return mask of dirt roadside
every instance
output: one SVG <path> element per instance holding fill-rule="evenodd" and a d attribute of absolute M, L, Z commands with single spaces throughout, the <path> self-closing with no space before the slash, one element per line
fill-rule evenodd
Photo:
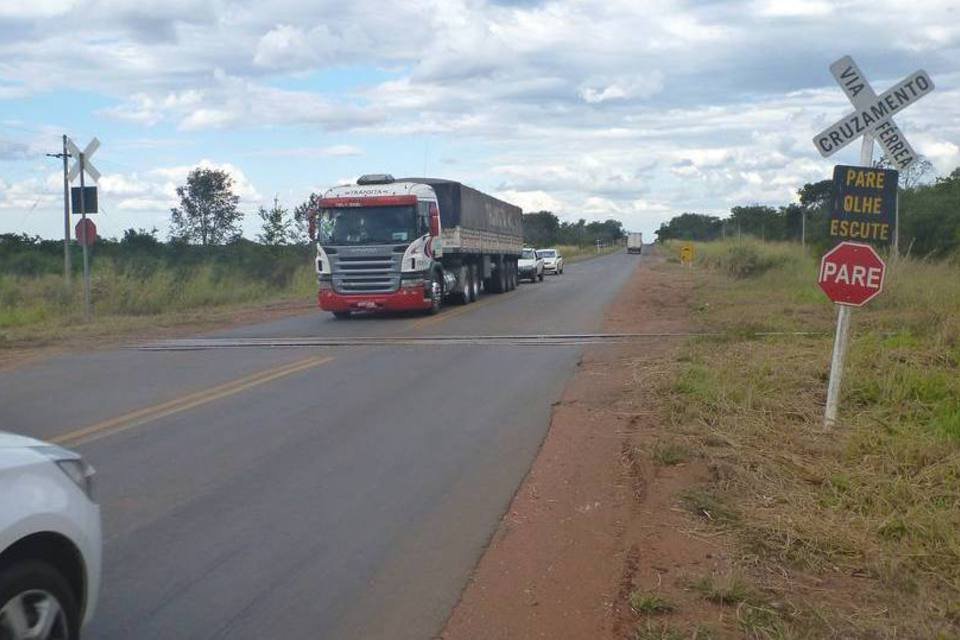
<path fill-rule="evenodd" d="M 689 514 L 680 507 L 678 494 L 707 480 L 710 472 L 700 459 L 674 460 L 663 452 L 682 451 L 658 425 L 656 389 L 675 364 L 680 338 L 657 338 L 634 344 L 588 348 L 553 413 L 550 429 L 539 454 L 508 509 L 440 637 L 446 640 L 486 639 L 675 637 L 654 632 L 660 610 L 669 608 L 671 629 L 691 630 L 680 637 L 697 637 L 703 623 L 722 628 L 726 612 L 704 601 L 688 587 L 694 578 L 726 573 L 729 562 L 727 541 L 698 534 Z M 693 285 L 686 273 L 658 257 L 645 257 L 616 301 L 605 312 L 605 332 L 684 332 L 692 329 L 689 313 Z M 641 615 L 633 609 L 650 608 Z"/>

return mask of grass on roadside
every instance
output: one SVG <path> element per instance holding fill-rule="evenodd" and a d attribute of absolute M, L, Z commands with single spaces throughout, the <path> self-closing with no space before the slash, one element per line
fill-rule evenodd
<path fill-rule="evenodd" d="M 635 614 L 642 616 L 647 616 L 673 612 L 675 608 L 673 604 L 656 593 L 641 591 L 635 591 L 630 594 L 629 601 L 631 609 Z"/>
<path fill-rule="evenodd" d="M 625 250 L 623 246 L 615 245 L 605 246 L 598 252 L 595 246 L 587 245 L 580 247 L 576 245 L 560 245 L 540 248 L 556 248 L 566 263 L 572 263 L 598 256 Z"/>
<path fill-rule="evenodd" d="M 652 457 L 655 463 L 660 466 L 674 466 L 682 463 L 688 460 L 690 456 L 689 448 L 678 442 L 671 439 L 666 441 L 659 441 L 653 446 L 652 453 Z"/>
<path fill-rule="evenodd" d="M 96 334 L 101 329 L 106 333 L 149 324 L 148 319 L 164 322 L 179 316 L 189 318 L 218 309 L 297 298 L 309 300 L 315 292 L 315 275 L 309 262 L 295 269 L 282 279 L 270 278 L 259 279 L 207 265 L 186 269 L 161 268 L 140 272 L 119 269 L 110 260 L 101 260 L 91 276 L 91 290 L 95 319 L 93 325 L 85 325 L 84 331 Z M 72 289 L 65 289 L 62 277 L 53 275 L 21 276 L 0 275 L 0 347 L 54 339 L 82 325 L 82 289 L 76 276 Z"/>
<path fill-rule="evenodd" d="M 742 577 L 736 574 L 730 574 L 720 577 L 709 575 L 704 576 L 691 584 L 692 588 L 701 594 L 704 599 L 722 606 L 730 606 L 752 601 L 756 602 L 758 599 L 754 591 Z"/>
<path fill-rule="evenodd" d="M 631 640 L 713 640 L 716 636 L 707 626 L 697 625 L 688 629 L 683 629 L 665 622 L 659 622 L 647 621 L 636 628 L 631 636 Z"/>
<path fill-rule="evenodd" d="M 817 261 L 794 246 L 730 242 L 697 245 L 695 315 L 702 327 L 722 335 L 691 341 L 683 351 L 677 376 L 666 386 L 669 424 L 687 442 L 696 442 L 715 474 L 711 486 L 683 495 L 680 501 L 706 521 L 734 531 L 745 562 L 763 575 L 803 572 L 830 583 L 828 588 L 790 593 L 808 614 L 810 625 L 824 622 L 842 637 L 934 637 L 960 633 L 960 421 L 960 269 L 949 264 L 900 259 L 892 263 L 883 295 L 854 315 L 853 337 L 844 378 L 840 425 L 826 434 L 821 423 L 836 312 L 816 286 Z M 819 332 L 758 337 L 757 332 Z M 751 614 L 758 625 L 767 614 L 760 610 Z M 788 591 L 796 586 L 787 578 L 778 587 Z"/>

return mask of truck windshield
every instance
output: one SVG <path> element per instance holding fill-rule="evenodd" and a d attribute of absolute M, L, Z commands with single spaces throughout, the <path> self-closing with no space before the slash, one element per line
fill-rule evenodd
<path fill-rule="evenodd" d="M 387 244 L 412 241 L 416 236 L 416 221 L 415 208 L 411 206 L 374 206 L 370 207 L 322 209 L 319 219 L 319 236 L 321 244 L 341 245 L 362 244 Z"/>

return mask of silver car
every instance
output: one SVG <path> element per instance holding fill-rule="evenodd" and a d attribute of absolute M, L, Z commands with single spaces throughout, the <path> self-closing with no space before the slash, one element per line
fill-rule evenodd
<path fill-rule="evenodd" d="M 550 273 L 556 275 L 562 274 L 563 272 L 564 263 L 562 255 L 554 248 L 542 249 L 537 251 L 538 254 L 543 260 L 544 273 Z"/>
<path fill-rule="evenodd" d="M 525 247 L 522 251 L 521 255 L 518 261 L 518 266 L 519 278 L 524 279 L 528 279 L 532 282 L 542 281 L 544 276 L 544 261 L 533 248 Z"/>

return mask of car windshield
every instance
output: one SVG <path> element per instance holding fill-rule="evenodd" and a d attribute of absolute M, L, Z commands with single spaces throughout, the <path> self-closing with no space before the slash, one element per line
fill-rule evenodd
<path fill-rule="evenodd" d="M 557 253 L 553 250 L 544 250 L 538 252 L 539 256 L 543 258 L 555 258 Z"/>
<path fill-rule="evenodd" d="M 416 236 L 416 220 L 414 206 L 377 206 L 371 207 L 323 209 L 319 221 L 319 234 L 321 244 L 339 245 L 386 244 L 412 241 Z"/>
<path fill-rule="evenodd" d="M 524 259 L 536 259 L 536 252 L 531 249 L 526 249 L 522 251 L 521 258 Z"/>

